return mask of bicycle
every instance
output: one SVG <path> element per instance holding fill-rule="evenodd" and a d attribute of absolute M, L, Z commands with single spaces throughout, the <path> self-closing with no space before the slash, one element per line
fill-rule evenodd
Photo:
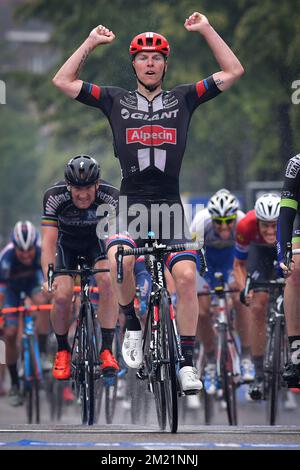
<path fill-rule="evenodd" d="M 127 369 L 124 363 L 121 350 L 121 328 L 117 324 L 115 336 L 113 344 L 113 354 L 117 361 L 121 369 L 115 374 L 105 375 L 101 375 L 98 391 L 98 397 L 99 397 L 97 409 L 97 422 L 99 420 L 102 402 L 104 401 L 104 407 L 106 423 L 108 424 L 112 424 L 115 414 L 117 403 L 117 396 L 119 380 L 123 379 L 127 372 Z"/>
<path fill-rule="evenodd" d="M 35 424 L 40 424 L 40 392 L 43 385 L 43 374 L 40 354 L 37 336 L 35 330 L 35 318 L 32 312 L 50 310 L 52 306 L 47 304 L 38 306 L 36 305 L 27 305 L 25 301 L 26 295 L 23 291 L 20 296 L 22 306 L 3 308 L 1 311 L 2 314 L 16 313 L 18 312 L 22 314 L 21 320 L 22 330 L 22 336 L 20 360 L 20 370 L 22 370 L 22 379 L 23 395 L 25 400 L 27 420 L 28 424 L 32 424 L 34 420 Z"/>
<path fill-rule="evenodd" d="M 217 373 L 219 386 L 222 391 L 222 397 L 226 403 L 226 410 L 229 425 L 238 425 L 237 413 L 236 392 L 237 388 L 241 383 L 241 375 L 240 356 L 237 335 L 234 328 L 234 322 L 233 313 L 228 304 L 227 299 L 227 294 L 239 292 L 238 289 L 225 289 L 223 274 L 219 272 L 215 272 L 215 277 L 217 281 L 216 287 L 207 292 L 198 294 L 198 296 L 208 295 L 216 297 L 216 308 L 215 327 L 217 335 Z M 205 423 L 209 425 L 212 415 L 212 408 L 213 404 L 211 398 L 205 393 Z"/>
<path fill-rule="evenodd" d="M 129 368 L 127 374 L 126 380 L 127 386 L 127 394 L 130 399 L 130 411 L 131 423 L 134 424 L 143 423 L 147 422 L 148 415 L 150 410 L 150 402 L 151 396 L 147 393 L 147 389 L 144 381 L 136 380 L 136 375 L 135 370 Z M 142 297 L 140 287 L 136 285 L 136 293 L 134 301 L 134 307 L 141 324 L 143 330 L 144 329 L 145 319 L 146 314 L 148 306 L 148 302 L 146 303 Z"/>
<path fill-rule="evenodd" d="M 119 246 L 116 254 L 117 266 L 117 280 L 120 284 L 123 279 L 123 256 L 138 256 L 145 255 L 145 262 L 152 278 L 152 289 L 150 297 L 142 343 L 143 357 L 143 363 L 136 376 L 142 380 L 147 380 L 149 389 L 154 395 L 158 423 L 161 430 L 165 430 L 166 426 L 167 416 L 171 433 L 176 433 L 178 426 L 178 393 L 183 394 L 179 389 L 177 378 L 177 369 L 184 360 L 181 349 L 180 339 L 177 329 L 174 312 L 170 296 L 167 289 L 164 274 L 164 256 L 169 253 L 190 250 L 198 250 L 202 263 L 202 267 L 206 266 L 204 254 L 198 243 L 188 243 L 169 246 L 156 242 L 153 233 L 149 233 L 148 246 L 124 250 L 124 246 Z"/>
<path fill-rule="evenodd" d="M 62 274 L 75 276 L 79 275 L 81 288 L 80 295 L 80 307 L 75 334 L 71 350 L 71 373 L 72 385 L 81 404 L 81 416 L 82 424 L 92 425 L 95 421 L 96 400 L 98 397 L 95 390 L 95 385 L 99 381 L 101 373 L 99 355 L 102 340 L 101 335 L 101 330 L 94 311 L 89 295 L 90 290 L 89 286 L 91 276 L 103 272 L 108 272 L 108 269 L 96 269 L 89 267 L 83 257 L 78 257 L 78 269 L 70 270 L 66 269 L 54 270 L 53 264 L 49 264 L 48 269 L 48 290 L 52 293 L 52 287 L 55 275 Z"/>
<path fill-rule="evenodd" d="M 288 356 L 287 338 L 285 331 L 285 323 L 283 297 L 285 283 L 285 279 L 281 278 L 264 282 L 253 281 L 248 273 L 245 292 L 245 296 L 252 288 L 267 288 L 271 292 L 271 296 L 269 304 L 267 322 L 267 340 L 264 358 L 264 367 L 263 398 L 267 403 L 267 418 L 270 425 L 275 425 L 278 408 L 278 399 L 279 393 L 284 384 L 281 378 L 284 364 L 287 362 Z"/>

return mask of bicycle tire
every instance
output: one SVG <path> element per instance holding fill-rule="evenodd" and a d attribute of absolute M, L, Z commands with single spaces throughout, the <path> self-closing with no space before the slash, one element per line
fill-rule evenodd
<path fill-rule="evenodd" d="M 35 346 L 35 341 L 37 341 L 35 337 L 32 336 L 30 339 L 30 352 L 32 368 L 33 378 L 33 387 L 32 387 L 34 407 L 35 413 L 35 423 L 38 424 L 40 423 L 40 384 L 39 377 L 37 377 L 38 366 L 37 362 L 37 358 L 36 354 L 39 354 L 39 350 L 36 351 Z"/>
<path fill-rule="evenodd" d="M 32 382 L 30 379 L 32 375 L 32 367 L 30 347 L 28 337 L 24 337 L 22 342 L 23 352 L 22 356 L 23 362 L 24 373 L 23 374 L 23 392 L 25 404 L 26 414 L 28 424 L 32 424 L 33 416 L 33 401 L 32 386 Z M 27 347 L 25 347 L 25 340 L 27 344 Z"/>
<path fill-rule="evenodd" d="M 60 421 L 62 416 L 63 400 L 63 384 L 59 381 L 51 377 L 48 377 L 46 386 L 47 388 L 47 397 L 49 405 L 49 415 L 52 422 Z"/>
<path fill-rule="evenodd" d="M 273 331 L 272 351 L 271 368 L 272 374 L 271 374 L 269 394 L 267 402 L 268 404 L 268 420 L 270 425 L 275 425 L 276 421 L 277 414 L 278 408 L 278 397 L 280 385 L 280 368 L 282 343 L 283 339 L 282 330 L 282 321 L 280 317 L 277 317 L 275 323 Z"/>
<path fill-rule="evenodd" d="M 35 379 L 34 384 L 35 406 L 35 414 L 36 418 L 35 422 L 36 424 L 40 424 L 40 385 L 38 381 L 38 380 Z"/>
<path fill-rule="evenodd" d="M 73 355 L 74 353 L 74 363 L 72 359 L 72 363 L 74 364 L 74 372 L 75 374 L 74 379 L 76 390 L 76 396 L 80 399 L 81 409 L 81 418 L 82 424 L 87 424 L 87 405 L 85 389 L 85 369 L 84 371 L 85 364 L 84 359 L 85 361 L 84 353 L 86 345 L 85 328 L 83 318 L 79 317 L 79 325 L 78 325 L 74 340 Z M 80 314 L 81 317 L 81 311 Z"/>
<path fill-rule="evenodd" d="M 152 339 L 153 303 L 151 302 L 148 313 L 144 332 L 143 351 L 144 357 L 144 361 L 148 377 L 148 388 L 152 391 L 154 398 L 156 414 L 159 427 L 161 431 L 164 431 L 166 428 L 167 414 L 166 407 L 166 400 L 164 384 L 159 378 L 156 369 L 154 374 L 153 353 L 150 347 Z"/>
<path fill-rule="evenodd" d="M 209 394 L 204 390 L 203 394 L 204 410 L 204 421 L 205 425 L 210 425 L 212 422 L 213 417 L 214 413 L 214 404 L 215 398 L 214 396 Z"/>
<path fill-rule="evenodd" d="M 101 379 L 95 383 L 95 401 L 96 399 L 95 406 L 95 417 L 94 422 L 97 423 L 99 422 L 101 414 L 101 410 L 103 398 L 103 384 Z"/>
<path fill-rule="evenodd" d="M 227 340 L 227 332 L 224 328 L 219 331 L 220 346 L 221 345 L 220 361 L 221 383 L 223 392 L 223 396 L 226 403 L 226 409 L 228 421 L 229 425 L 237 425 L 237 417 L 236 394 L 236 385 L 233 380 L 233 376 L 230 362 L 228 357 Z"/>
<path fill-rule="evenodd" d="M 111 378 L 111 383 L 108 383 L 104 384 L 105 392 L 105 409 L 106 423 L 108 424 L 112 424 L 115 413 L 116 408 L 117 386 L 118 382 L 118 378 L 119 377 L 115 376 Z M 106 380 L 105 377 L 104 380 Z"/>
<path fill-rule="evenodd" d="M 215 396 L 207 393 L 204 386 L 202 393 L 201 391 L 200 399 L 203 406 L 204 412 L 204 421 L 205 425 L 210 425 L 212 421 L 214 414 L 214 408 Z M 201 377 L 201 381 L 204 385 L 205 379 L 205 367 L 206 365 L 204 349 L 203 345 L 195 345 L 194 356 L 194 360 L 196 369 L 200 372 Z"/>
<path fill-rule="evenodd" d="M 150 411 L 149 394 L 146 388 L 146 383 L 135 376 L 136 373 L 133 369 L 133 375 L 129 370 L 127 376 L 129 396 L 131 397 L 131 401 L 130 414 L 132 424 L 146 424 L 148 417 L 148 412 Z"/>
<path fill-rule="evenodd" d="M 25 400 L 26 406 L 27 422 L 28 424 L 32 424 L 33 418 L 33 396 L 32 383 L 27 383 L 25 386 Z"/>
<path fill-rule="evenodd" d="M 177 363 L 174 334 L 172 322 L 170 315 L 170 310 L 169 297 L 166 290 L 162 289 L 160 294 L 159 311 L 161 330 L 160 332 L 161 336 L 162 359 L 164 362 L 161 366 L 163 369 L 164 384 L 167 409 L 168 420 L 171 433 L 176 433 L 178 426 L 178 392 L 176 368 Z"/>
<path fill-rule="evenodd" d="M 116 372 L 115 375 L 109 376 L 103 378 L 104 382 L 105 394 L 105 415 L 107 424 L 112 424 L 114 417 L 116 409 L 117 401 L 117 394 L 118 384 L 119 378 Z M 112 351 L 115 358 L 117 358 L 119 365 L 120 365 L 122 359 L 121 344 L 121 330 L 119 325 L 117 325 L 115 333 L 115 337 L 113 342 Z"/>
<path fill-rule="evenodd" d="M 128 395 L 130 398 L 131 403 L 130 404 L 130 412 L 131 424 L 135 424 L 139 423 L 141 418 L 142 402 L 141 386 L 140 381 L 136 377 L 135 370 L 129 369 L 127 376 L 127 383 Z"/>
<path fill-rule="evenodd" d="M 93 309 L 90 303 L 85 303 L 85 316 L 86 338 L 85 361 L 85 389 L 87 409 L 87 424 L 90 425 L 94 424 L 95 412 L 95 389 L 94 385 L 95 375 L 95 363 L 97 359 L 95 350 L 96 346 L 95 341 L 95 330 L 93 318 Z"/>
<path fill-rule="evenodd" d="M 36 424 L 40 424 L 40 413 L 39 386 L 39 382 L 36 376 L 35 352 L 34 347 L 34 337 L 30 337 L 28 340 L 28 355 L 24 357 L 24 361 L 29 361 L 26 374 L 28 376 L 29 373 L 30 380 L 26 380 L 26 376 L 24 376 L 24 381 L 25 393 L 24 393 L 26 405 L 27 423 L 32 424 L 34 420 Z"/>

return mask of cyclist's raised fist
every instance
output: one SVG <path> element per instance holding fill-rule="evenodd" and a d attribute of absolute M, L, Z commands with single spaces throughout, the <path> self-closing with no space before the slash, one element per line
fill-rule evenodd
<path fill-rule="evenodd" d="M 95 46 L 102 44 L 107 44 L 112 42 L 115 38 L 115 37 L 114 33 L 104 26 L 102 25 L 98 25 L 97 27 L 92 30 L 89 36 L 94 42 Z"/>
<path fill-rule="evenodd" d="M 196 31 L 200 32 L 209 25 L 209 22 L 206 16 L 198 12 L 195 12 L 187 18 L 184 24 L 185 28 L 189 31 L 192 32 Z"/>

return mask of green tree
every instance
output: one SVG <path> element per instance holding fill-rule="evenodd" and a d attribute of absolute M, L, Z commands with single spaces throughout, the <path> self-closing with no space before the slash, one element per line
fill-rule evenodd
<path fill-rule="evenodd" d="M 200 191 L 216 189 L 222 185 L 232 189 L 244 188 L 247 179 L 280 179 L 284 162 L 292 155 L 300 139 L 296 130 L 300 122 L 299 108 L 291 103 L 291 86 L 293 81 L 300 78 L 297 54 L 300 43 L 300 3 L 293 0 L 287 0 L 275 6 L 271 0 L 240 0 L 216 1 L 203 0 L 199 3 L 194 0 L 141 1 L 103 0 L 54 0 L 47 2 L 40 0 L 29 0 L 18 10 L 22 18 L 38 17 L 53 24 L 52 44 L 62 54 L 58 66 L 44 77 L 31 77 L 30 87 L 33 101 L 38 105 L 41 125 L 50 126 L 52 132 L 51 147 L 56 155 L 72 155 L 80 150 L 91 153 L 100 159 L 109 176 L 116 185 L 119 181 L 119 164 L 113 156 L 111 131 L 106 119 L 98 110 L 92 110 L 68 99 L 52 86 L 51 79 L 57 69 L 85 38 L 93 27 L 100 22 L 110 27 L 116 34 L 116 39 L 112 45 L 99 48 L 92 53 L 81 73 L 81 79 L 98 83 L 134 88 L 135 82 L 127 49 L 132 36 L 143 30 L 157 30 L 168 37 L 172 47 L 165 87 L 169 89 L 179 83 L 194 82 L 215 72 L 219 67 L 205 41 L 199 35 L 187 33 L 183 26 L 185 18 L 196 9 L 208 16 L 211 23 L 237 54 L 245 68 L 246 73 L 242 80 L 230 90 L 197 110 L 192 119 L 182 174 L 182 190 Z M 47 170 L 51 176 L 51 164 Z"/>
<path fill-rule="evenodd" d="M 6 238 L 15 222 L 20 218 L 25 218 L 32 219 L 38 223 L 40 208 L 40 197 L 36 185 L 37 176 L 39 172 L 38 143 L 38 127 L 36 119 L 32 118 L 26 103 L 27 97 L 23 90 L 19 90 L 10 80 L 7 84 L 7 104 L 1 106 L 0 121 L 0 182 L 1 194 L 0 217 L 0 233 L 2 237 Z"/>

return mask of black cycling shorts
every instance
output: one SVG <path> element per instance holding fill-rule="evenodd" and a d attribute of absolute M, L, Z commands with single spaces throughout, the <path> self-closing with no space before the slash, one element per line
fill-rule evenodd
<path fill-rule="evenodd" d="M 57 244 L 56 261 L 56 269 L 77 269 L 78 265 L 78 257 L 85 257 L 86 260 L 89 266 L 93 267 L 99 259 L 103 259 L 106 254 L 106 250 L 104 241 L 100 240 L 96 237 L 89 237 L 86 239 L 72 239 L 63 234 L 60 234 Z"/>
<path fill-rule="evenodd" d="M 115 222 L 114 234 L 109 237 L 106 245 L 108 250 L 113 246 L 121 244 L 126 245 L 132 248 L 144 247 L 148 240 L 148 233 L 153 232 L 156 240 L 160 243 L 169 245 L 180 244 L 192 241 L 191 235 L 185 217 L 183 206 L 180 199 L 173 199 L 138 201 L 128 198 L 128 205 L 123 212 L 121 206 Z M 185 251 L 177 253 L 171 253 L 164 258 L 168 269 L 172 270 L 173 266 L 179 261 L 186 260 L 196 262 L 197 256 L 195 251 Z"/>

